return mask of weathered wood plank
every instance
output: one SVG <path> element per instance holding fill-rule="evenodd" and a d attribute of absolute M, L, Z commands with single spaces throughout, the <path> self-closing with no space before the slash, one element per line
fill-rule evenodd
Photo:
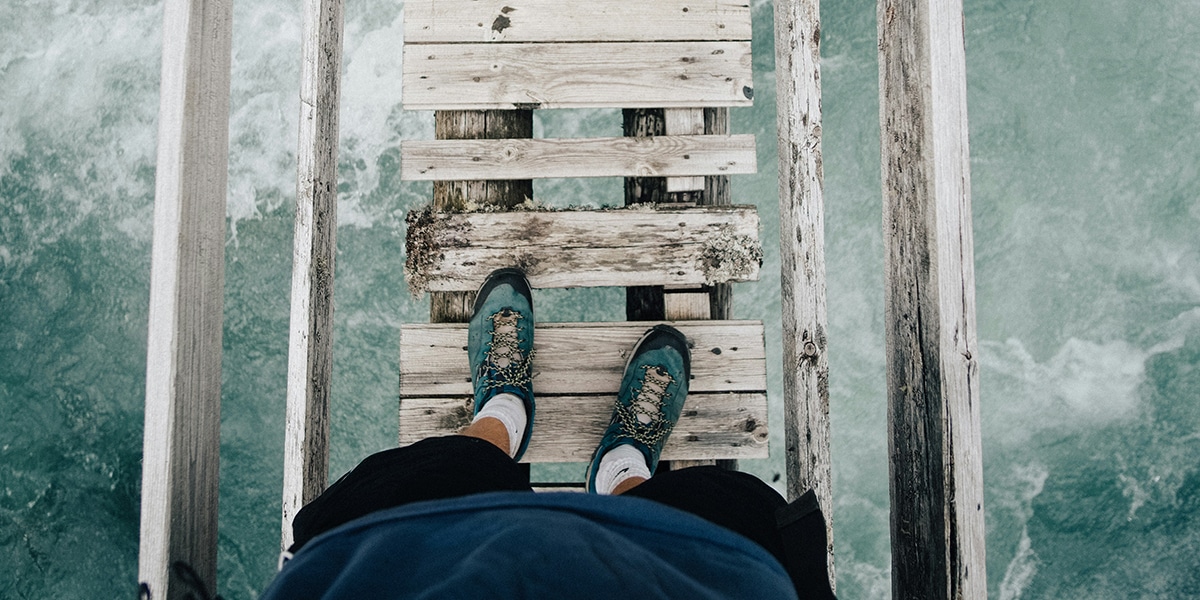
<path fill-rule="evenodd" d="M 664 109 L 665 131 L 667 136 L 703 135 L 705 126 L 704 109 L 700 108 L 684 108 L 680 109 Z M 667 192 L 679 192 L 704 190 L 705 180 L 703 176 L 694 177 L 672 177 L 667 180 Z"/>
<path fill-rule="evenodd" d="M 333 300 L 336 241 L 338 125 L 342 39 L 342 0 L 308 0 L 305 7 L 302 59 L 297 201 L 294 233 L 282 514 L 282 549 L 292 545 L 292 522 L 299 509 L 323 492 L 328 483 L 329 404 L 332 372 Z"/>
<path fill-rule="evenodd" d="M 492 213 L 434 213 L 426 210 L 409 214 L 405 276 L 412 292 L 474 290 L 496 268 L 515 265 L 523 268 L 535 288 L 684 284 L 756 280 L 763 255 L 758 240 L 759 221 L 754 207 L 698 208 L 686 209 L 626 209 Z"/>
<path fill-rule="evenodd" d="M 404 43 L 468 42 L 537 42 L 751 40 L 751 10 L 747 0 L 658 0 L 637 5 L 637 16 L 630 19 L 628 0 L 593 0 L 583 9 L 578 5 L 558 0 L 406 0 Z"/>
<path fill-rule="evenodd" d="M 206 589 L 216 590 L 224 260 L 231 44 L 232 33 L 231 4 L 228 0 L 169 0 L 164 4 L 161 85 L 149 310 L 138 573 L 142 593 L 155 598 L 176 599 L 191 589 L 169 567 L 178 560 L 191 566 Z"/>
<path fill-rule="evenodd" d="M 679 107 L 748 106 L 752 103 L 753 91 L 750 42 L 676 42 L 632 43 L 511 44 L 461 44 L 407 45 L 404 49 L 403 67 L 404 107 L 411 110 L 496 109 L 532 108 Z"/>
<path fill-rule="evenodd" d="M 752 393 L 689 393 L 683 412 L 664 448 L 662 459 L 766 458 L 768 454 L 767 414 L 765 392 Z M 584 462 L 590 459 L 611 417 L 615 395 L 565 395 L 538 392 L 535 384 L 537 403 L 533 437 L 523 462 Z M 471 422 L 472 402 L 470 395 L 428 398 L 406 397 L 401 406 L 400 446 L 404 446 L 431 436 L 454 434 Z"/>
<path fill-rule="evenodd" d="M 885 299 L 891 482 L 892 587 L 895 598 L 970 599 L 986 597 L 985 538 L 981 457 L 979 368 L 976 332 L 962 0 L 883 0 L 878 3 L 885 258 Z"/>
<path fill-rule="evenodd" d="M 803 0 L 780 0 L 775 3 L 775 31 L 778 137 L 784 392 L 788 498 L 794 500 L 809 489 L 814 489 L 826 522 L 828 561 L 831 586 L 834 580 L 830 449 L 825 265 L 821 141 L 821 97 L 819 59 L 819 3 Z"/>
<path fill-rule="evenodd" d="M 418 140 L 401 142 L 401 177 L 407 181 L 419 181 L 457 179 L 481 179 L 496 180 L 583 177 L 604 177 L 733 174 L 747 174 L 756 172 L 756 151 L 753 135 L 626 137 L 567 139 L 443 140 Z"/>
<path fill-rule="evenodd" d="M 534 389 L 536 393 L 565 394 L 616 394 L 631 348 L 654 322 L 621 322 L 617 323 L 538 323 L 535 335 Z M 765 359 L 762 323 L 757 321 L 690 321 L 672 323 L 685 334 L 693 345 L 691 391 L 696 392 L 765 391 Z M 406 324 L 401 326 L 400 391 L 402 398 L 426 396 L 465 396 L 472 393 L 465 324 Z"/>

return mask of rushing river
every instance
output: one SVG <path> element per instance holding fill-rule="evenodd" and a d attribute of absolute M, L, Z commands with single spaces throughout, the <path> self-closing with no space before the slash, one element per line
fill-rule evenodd
<path fill-rule="evenodd" d="M 989 594 L 996 598 L 1200 598 L 1200 68 L 1200 0 L 967 0 L 965 4 L 979 328 L 981 347 Z M 162 6 L 151 0 L 10 0 L 0 6 L 0 514 L 0 598 L 133 597 L 136 587 L 141 444 Z M 274 573 L 278 540 L 299 68 L 300 3 L 275 0 L 235 1 L 222 416 L 219 587 L 225 598 L 254 598 Z M 844 0 L 823 6 L 824 161 L 826 191 L 835 538 L 841 598 L 887 598 L 890 590 L 875 5 L 870 0 Z M 332 451 L 333 476 L 395 441 L 398 324 L 428 319 L 428 300 L 411 298 L 403 280 L 404 214 L 427 201 L 429 185 L 399 183 L 398 139 L 432 137 L 432 115 L 401 111 L 400 56 L 403 4 L 385 0 L 358 0 L 347 3 L 341 149 Z M 779 323 L 771 6 L 755 1 L 756 106 L 733 111 L 734 131 L 758 135 L 759 174 L 734 178 L 734 202 L 759 204 L 768 254 L 762 282 L 737 286 L 736 316 Z M 624 316 L 620 291 L 538 293 L 539 319 L 618 320 Z M 538 112 L 535 134 L 549 137 L 619 135 L 616 111 Z M 539 201 L 551 205 L 620 203 L 619 181 L 543 181 L 534 188 Z M 744 468 L 782 486 L 781 438 L 776 436 L 771 460 L 746 462 Z M 778 327 L 769 326 L 770 384 L 775 403 L 780 391 Z"/>

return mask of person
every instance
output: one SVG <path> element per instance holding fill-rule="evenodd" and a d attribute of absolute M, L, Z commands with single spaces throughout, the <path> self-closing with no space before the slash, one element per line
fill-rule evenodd
<path fill-rule="evenodd" d="M 521 270 L 502 269 L 491 274 L 479 289 L 468 331 L 468 350 L 474 385 L 474 418 L 458 435 L 432 438 L 369 456 L 299 512 L 293 522 L 294 542 L 264 598 L 833 598 L 826 572 L 825 524 L 811 491 L 791 506 L 775 491 L 752 475 L 707 466 L 656 472 L 662 449 L 683 409 L 690 377 L 690 356 L 685 336 L 668 325 L 650 328 L 631 351 L 611 418 L 586 470 L 587 493 L 532 493 L 526 472 L 517 465 L 530 443 L 536 407 L 532 382 L 534 320 L 530 287 Z"/>

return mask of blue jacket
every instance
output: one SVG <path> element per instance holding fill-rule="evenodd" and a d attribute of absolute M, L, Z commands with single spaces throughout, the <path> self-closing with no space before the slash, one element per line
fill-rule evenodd
<path fill-rule="evenodd" d="M 699 599 L 738 598 L 796 598 L 791 581 L 778 561 L 754 542 L 693 515 L 644 499 L 571 493 L 498 492 L 413 504 L 374 513 L 319 535 L 288 561 L 264 594 L 263 599 L 336 598 L 580 598 L 676 598 Z"/>

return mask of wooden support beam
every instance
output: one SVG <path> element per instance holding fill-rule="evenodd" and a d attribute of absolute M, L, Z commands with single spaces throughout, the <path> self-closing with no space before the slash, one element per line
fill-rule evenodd
<path fill-rule="evenodd" d="M 664 308 L 665 318 L 669 320 L 685 320 L 702 319 L 706 320 L 711 318 L 710 304 L 711 300 L 709 293 L 701 289 L 694 288 L 686 290 L 672 289 L 664 289 Z M 670 468 L 676 470 L 696 466 L 708 466 L 717 464 L 715 457 L 696 460 L 677 459 L 669 462 Z M 701 129 L 703 124 L 703 116 L 701 112 Z M 668 112 L 668 125 L 671 120 Z M 703 177 L 700 184 L 703 186 Z"/>
<path fill-rule="evenodd" d="M 328 446 L 332 360 L 334 273 L 336 242 L 338 124 L 343 20 L 341 0 L 306 0 L 302 58 L 297 200 L 295 222 L 289 348 L 282 529 L 282 546 L 285 550 L 292 542 L 292 521 L 298 511 L 324 491 L 328 481 Z"/>
<path fill-rule="evenodd" d="M 403 63 L 404 108 L 411 110 L 458 110 L 560 108 L 621 108 L 745 106 L 752 104 L 753 90 L 750 42 L 641 42 L 600 43 L 524 44 L 459 44 L 405 45 Z"/>
<path fill-rule="evenodd" d="M 809 489 L 814 489 L 826 521 L 829 576 L 834 581 L 829 417 L 826 298 L 821 143 L 821 96 L 819 62 L 819 3 L 812 0 L 779 0 L 774 4 L 776 60 L 780 221 L 785 423 L 788 498 L 792 501 Z"/>
<path fill-rule="evenodd" d="M 142 595 L 164 599 L 182 598 L 191 589 L 172 566 L 179 561 L 190 566 L 207 589 L 216 590 L 219 455 L 225 231 L 231 43 L 232 34 L 231 3 L 227 0 L 169 0 L 164 5 L 162 63 L 149 315 L 138 576 Z"/>
<path fill-rule="evenodd" d="M 718 136 L 686 135 L 635 138 L 625 137 L 577 139 L 429 140 L 403 141 L 401 149 L 401 176 L 406 181 L 462 179 L 484 179 L 499 180 L 553 178 L 694 175 L 755 173 L 756 167 L 754 135 Z"/>
<path fill-rule="evenodd" d="M 629 352 L 640 337 L 655 322 L 620 322 L 616 323 L 538 323 L 535 334 L 535 392 L 540 393 L 593 395 L 617 393 Z M 695 392 L 755 392 L 765 390 L 765 357 L 762 338 L 762 323 L 755 321 L 687 321 L 671 323 L 682 331 L 693 345 L 691 390 Z M 405 397 L 444 396 L 466 396 L 473 393 L 467 351 L 467 330 L 465 324 L 430 323 L 401 325 L 400 394 Z"/>
<path fill-rule="evenodd" d="M 894 598 L 973 599 L 986 596 L 985 539 L 981 458 L 979 368 L 976 332 L 962 0 L 881 0 L 878 5 L 885 265 L 891 489 L 892 583 Z"/>
<path fill-rule="evenodd" d="M 628 209 L 475 213 L 436 213 L 426 210 L 409 214 L 405 275 L 413 293 L 425 291 L 472 291 L 495 269 L 516 265 L 524 269 L 534 288 L 592 287 L 707 283 L 756 280 L 763 256 L 758 239 L 759 220 L 754 207 L 691 208 L 687 209 Z"/>
<path fill-rule="evenodd" d="M 659 0 L 638 5 L 636 18 L 630 18 L 628 0 L 592 0 L 583 11 L 578 6 L 558 0 L 407 0 L 405 4 L 405 43 L 458 42 L 542 42 L 751 40 L 751 10 L 746 0 L 717 0 L 699 3 L 689 0 Z"/>
<path fill-rule="evenodd" d="M 666 136 L 690 136 L 703 135 L 705 125 L 703 108 L 684 108 L 682 109 L 664 109 L 665 130 Z M 704 190 L 705 182 L 704 177 L 671 177 L 667 179 L 667 192 L 700 191 Z M 751 138 L 750 144 L 753 148 L 753 136 L 747 136 Z M 751 165 L 751 169 L 755 169 L 756 165 Z"/>

